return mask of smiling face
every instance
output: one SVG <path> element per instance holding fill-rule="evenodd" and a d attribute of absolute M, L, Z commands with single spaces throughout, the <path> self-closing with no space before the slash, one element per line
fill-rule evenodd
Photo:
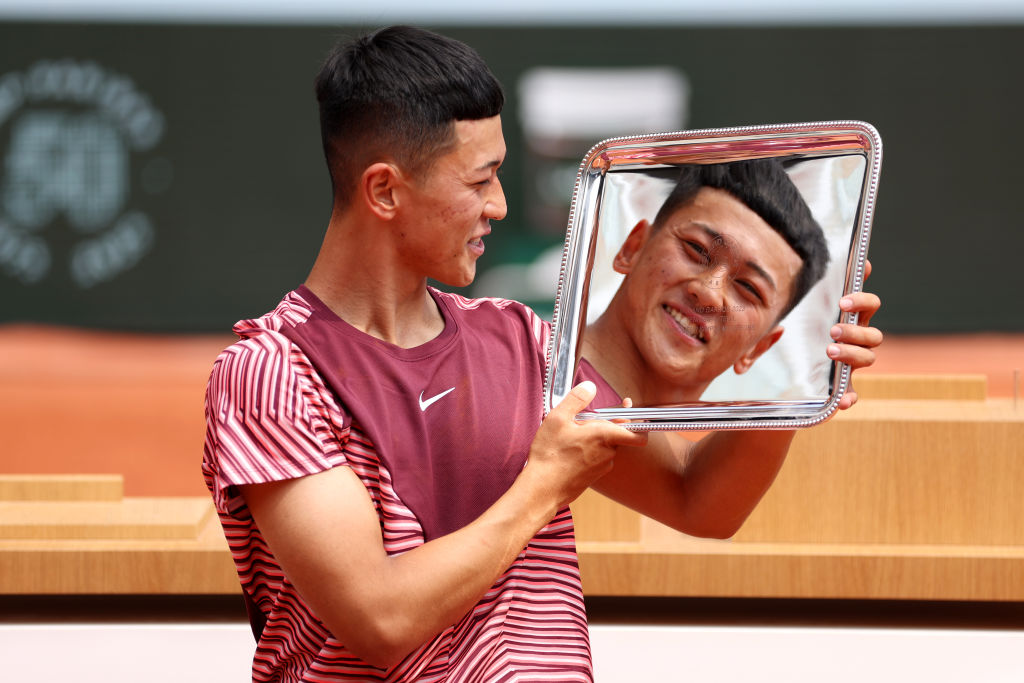
<path fill-rule="evenodd" d="M 784 238 L 751 209 L 724 190 L 705 187 L 655 228 L 643 220 L 635 227 L 615 258 L 614 268 L 626 276 L 609 309 L 621 333 L 628 336 L 631 343 L 622 347 L 635 350 L 646 393 L 663 397 L 670 394 L 678 400 L 697 400 L 709 382 L 731 366 L 741 373 L 778 340 L 783 330 L 776 323 L 791 298 L 794 280 L 803 263 Z"/>
<path fill-rule="evenodd" d="M 490 220 L 499 220 L 506 215 L 506 202 L 497 174 L 506 152 L 499 116 L 485 119 L 453 122 L 453 143 L 421 175 L 407 179 L 400 194 L 401 218 L 395 224 L 401 257 L 410 270 L 452 286 L 466 286 L 474 280 L 477 260 L 484 252 L 483 237 L 491 232 Z"/>

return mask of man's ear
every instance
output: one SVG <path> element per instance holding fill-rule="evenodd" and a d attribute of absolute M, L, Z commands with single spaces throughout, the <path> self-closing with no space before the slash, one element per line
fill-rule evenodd
<path fill-rule="evenodd" d="M 402 180 L 402 175 L 398 168 L 392 164 L 384 162 L 376 162 L 365 169 L 360 177 L 359 196 L 373 213 L 383 220 L 388 220 L 393 217 L 398 207 L 398 195 L 396 191 Z"/>
<path fill-rule="evenodd" d="M 736 374 L 742 374 L 748 371 L 752 366 L 758 357 L 762 355 L 778 342 L 784 332 L 784 328 L 780 325 L 777 325 L 762 337 L 755 345 L 736 361 L 733 367 Z"/>
<path fill-rule="evenodd" d="M 641 219 L 632 229 L 614 258 L 612 266 L 614 271 L 621 274 L 628 274 L 632 269 L 641 250 L 649 237 L 651 225 L 647 220 Z"/>

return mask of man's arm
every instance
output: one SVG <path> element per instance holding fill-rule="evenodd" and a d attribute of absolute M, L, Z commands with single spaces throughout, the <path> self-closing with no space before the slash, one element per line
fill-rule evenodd
<path fill-rule="evenodd" d="M 364 485 L 347 466 L 291 480 L 242 486 L 241 490 L 259 528 L 289 580 L 338 640 L 363 660 L 381 667 L 392 665 L 469 612 L 540 529 L 597 478 L 609 472 L 616 446 L 642 443 L 645 438 L 607 422 L 575 422 L 575 415 L 594 398 L 593 384 L 587 383 L 576 388 L 544 420 L 531 446 L 528 463 L 507 493 L 470 525 L 398 556 L 385 554 L 379 519 Z"/>
<path fill-rule="evenodd" d="M 725 539 L 735 534 L 773 482 L 785 459 L 794 434 L 792 430 L 717 431 L 694 443 L 679 434 L 660 432 L 651 434 L 646 448 L 622 448 L 616 458 L 614 470 L 595 484 L 594 489 L 627 506 L 687 534 Z M 840 303 L 841 310 L 859 313 L 858 323 L 835 325 L 832 330 L 833 342 L 826 351 L 831 359 L 848 364 L 852 370 L 871 365 L 875 358 L 873 348 L 882 342 L 881 332 L 868 323 L 881 304 L 877 295 L 861 292 L 845 296 Z M 856 402 L 856 394 L 850 389 L 839 402 L 839 409 L 847 409 Z"/>

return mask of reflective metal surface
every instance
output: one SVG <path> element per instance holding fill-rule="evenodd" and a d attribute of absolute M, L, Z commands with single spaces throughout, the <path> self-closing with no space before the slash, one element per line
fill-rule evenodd
<path fill-rule="evenodd" d="M 751 159 L 777 159 L 823 233 L 830 259 L 821 278 L 778 323 L 783 331 L 749 367 L 722 372 L 707 383 L 697 382 L 692 391 L 645 391 L 668 380 L 650 368 L 662 361 L 646 355 L 648 365 L 638 366 L 639 353 L 625 352 L 622 363 L 644 368 L 643 382 L 627 382 L 637 394 L 687 396 L 683 401 L 635 403 L 633 408 L 603 407 L 581 414 L 581 418 L 617 418 L 636 430 L 791 428 L 814 425 L 830 416 L 849 384 L 849 368 L 827 359 L 828 331 L 837 321 L 855 322 L 855 316 L 839 312 L 838 301 L 844 294 L 861 290 L 881 161 L 881 140 L 875 128 L 857 120 L 681 132 L 611 139 L 597 144 L 583 159 L 575 187 L 554 314 L 544 398 L 548 410 L 570 392 L 590 328 L 589 349 L 601 362 L 593 364 L 620 394 L 628 393 L 611 378 L 624 376 L 616 364 L 618 349 L 645 344 L 639 331 L 628 334 L 607 324 L 595 326 L 623 283 L 622 268 L 613 263 L 631 231 L 643 221 L 651 223 L 680 173 L 693 165 L 727 164 Z M 709 353 L 711 334 L 723 334 L 726 306 L 722 306 L 721 329 L 688 341 L 696 353 Z M 607 345 L 609 326 L 615 349 L 594 346 L 596 339 Z M 685 343 L 669 351 L 685 360 Z M 705 324 L 693 307 L 688 315 Z"/>

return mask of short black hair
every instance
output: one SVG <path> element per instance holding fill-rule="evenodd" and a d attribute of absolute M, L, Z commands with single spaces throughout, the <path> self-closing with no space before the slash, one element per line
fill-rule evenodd
<path fill-rule="evenodd" d="M 483 119 L 499 115 L 504 104 L 503 90 L 478 53 L 464 43 L 426 30 L 408 26 L 391 26 L 334 46 L 314 81 L 319 108 L 322 143 L 337 202 L 347 202 L 359 175 L 368 165 L 389 157 L 411 173 L 423 172 L 438 153 L 452 143 L 454 121 Z"/>
<path fill-rule="evenodd" d="M 759 215 L 766 223 L 779 233 L 800 257 L 803 265 L 794 282 L 792 296 L 780 317 L 785 316 L 823 276 L 829 260 L 828 246 L 822 228 L 814 218 L 809 207 L 779 160 L 770 158 L 705 165 L 687 165 L 682 167 L 674 188 L 659 210 L 653 225 L 656 230 L 682 206 L 693 200 L 702 187 L 716 188 L 726 191 Z"/>

